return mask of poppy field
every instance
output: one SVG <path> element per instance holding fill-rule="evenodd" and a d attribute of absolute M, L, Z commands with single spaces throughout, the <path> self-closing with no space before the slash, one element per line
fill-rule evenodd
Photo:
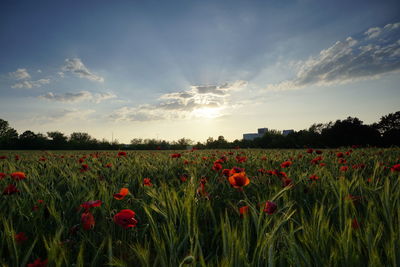
<path fill-rule="evenodd" d="M 0 151 L 0 266 L 232 266 L 400 266 L 400 148 L 353 148 L 340 149 L 262 150 L 234 149 L 228 150 L 150 151 Z"/>

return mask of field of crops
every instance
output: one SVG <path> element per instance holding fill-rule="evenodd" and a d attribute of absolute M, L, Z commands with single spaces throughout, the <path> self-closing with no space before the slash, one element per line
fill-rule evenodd
<path fill-rule="evenodd" d="M 333 150 L 250 150 L 240 149 L 220 151 L 211 150 L 173 151 L 109 151 L 105 152 L 71 151 L 48 152 L 44 151 L 0 151 L 0 258 L 1 266 L 363 266 L 400 266 L 400 149 L 370 149 L 344 148 Z"/>

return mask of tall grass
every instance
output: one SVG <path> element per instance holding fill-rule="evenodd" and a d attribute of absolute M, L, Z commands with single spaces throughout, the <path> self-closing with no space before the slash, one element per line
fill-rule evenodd
<path fill-rule="evenodd" d="M 127 156 L 118 157 L 116 152 L 84 152 L 80 151 L 58 152 L 18 152 L 4 151 L 0 154 L 8 157 L 0 161 L 0 172 L 8 174 L 17 171 L 25 172 L 27 179 L 20 181 L 13 181 L 9 175 L 0 181 L 0 193 L 8 184 L 15 184 L 20 193 L 12 195 L 0 195 L 0 266 L 25 266 L 37 258 L 48 259 L 50 266 L 363 266 L 400 266 L 400 196 L 399 173 L 388 168 L 400 162 L 400 149 L 357 149 L 345 156 L 346 163 L 339 164 L 335 151 L 323 150 L 323 167 L 310 162 L 316 155 L 300 150 L 247 150 L 182 152 L 182 158 L 170 158 L 171 151 L 127 152 Z M 221 165 L 227 169 L 237 166 L 244 169 L 252 182 L 241 190 L 231 187 L 227 179 L 219 172 L 212 170 L 213 162 L 224 155 L 229 159 Z M 96 221 L 94 229 L 84 230 L 81 225 L 82 203 L 91 200 L 101 200 L 104 204 L 90 209 Z M 137 227 L 125 229 L 114 223 L 113 216 L 123 208 L 136 211 Z M 284 187 L 280 178 L 257 170 L 283 170 L 292 181 L 291 185 Z M 123 200 L 116 200 L 112 196 L 125 186 L 131 192 Z M 264 212 L 265 201 L 277 203 L 277 210 L 272 215 Z M 21 243 L 17 242 L 14 235 L 23 231 L 29 239 Z M 81 163 L 77 160 L 86 154 L 83 164 L 88 164 L 90 170 L 81 172 Z M 238 163 L 235 158 L 237 154 L 248 157 L 246 162 Z M 199 189 L 201 178 L 206 179 L 204 195 Z M 287 159 L 294 163 L 283 169 L 279 165 Z M 154 186 L 143 186 L 143 180 L 150 177 Z M 239 207 L 249 206 L 247 214 L 239 214 Z M 320 178 L 314 182 L 308 178 L 314 173 Z M 343 164 L 350 167 L 347 171 L 339 171 Z M 357 164 L 366 164 L 363 168 L 351 168 Z M 14 154 L 20 155 L 20 160 L 14 160 Z M 179 179 L 186 174 L 186 182 Z M 113 164 L 111 168 L 104 167 L 109 163 Z"/>

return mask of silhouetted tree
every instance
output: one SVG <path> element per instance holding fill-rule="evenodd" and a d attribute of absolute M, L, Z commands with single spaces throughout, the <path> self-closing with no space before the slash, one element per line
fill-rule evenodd
<path fill-rule="evenodd" d="M 47 132 L 47 136 L 51 139 L 49 142 L 51 147 L 55 149 L 63 149 L 67 147 L 67 136 L 66 136 L 62 133 L 58 131 L 54 131 L 52 132 Z"/>
<path fill-rule="evenodd" d="M 22 149 L 42 149 L 47 147 L 48 143 L 47 144 L 48 140 L 43 134 L 39 133 L 40 134 L 35 134 L 33 131 L 27 130 L 20 135 L 18 141 L 18 147 Z"/>
<path fill-rule="evenodd" d="M 391 130 L 400 130 L 400 111 L 397 112 L 388 114 L 388 115 L 381 117 L 380 121 L 379 122 L 374 124 L 373 126 L 381 133 L 384 133 Z"/>
<path fill-rule="evenodd" d="M 357 118 L 348 117 L 347 119 L 343 120 L 338 120 L 331 126 L 322 130 L 322 138 L 324 143 L 331 147 L 347 146 L 356 145 L 378 145 L 380 140 L 380 135 L 378 131 L 372 127 L 367 125 L 363 125 L 363 122 Z"/>
<path fill-rule="evenodd" d="M 70 146 L 76 149 L 85 149 L 96 148 L 97 144 L 98 143 L 96 139 L 92 138 L 88 133 L 80 132 L 75 132 L 70 135 L 69 142 Z"/>
<path fill-rule="evenodd" d="M 0 119 L 0 148 L 6 149 L 7 148 L 11 148 L 16 145 L 16 144 L 18 140 L 18 134 L 16 130 L 10 127 L 8 122 L 2 119 Z"/>

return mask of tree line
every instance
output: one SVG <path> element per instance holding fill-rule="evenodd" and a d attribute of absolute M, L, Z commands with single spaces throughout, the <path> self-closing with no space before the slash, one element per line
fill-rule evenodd
<path fill-rule="evenodd" d="M 195 143 L 191 140 L 186 138 L 182 138 L 176 141 L 169 142 L 164 140 L 135 138 L 131 140 L 130 144 L 121 144 L 116 141 L 110 142 L 106 140 L 98 140 L 83 132 L 75 132 L 68 136 L 59 131 L 46 132 L 47 134 L 38 133 L 28 130 L 19 135 L 16 130 L 11 127 L 7 121 L 0 119 L 0 149 L 52 149 L 113 150 L 117 149 L 154 150 L 174 150 L 185 149 L 192 147 L 200 149 L 249 148 L 302 148 L 307 147 L 332 148 L 355 145 L 364 147 L 369 146 L 387 147 L 392 146 L 400 146 L 400 111 L 381 117 L 380 121 L 369 125 L 364 124 L 361 120 L 355 117 L 349 117 L 343 120 L 337 120 L 334 122 L 314 124 L 307 129 L 293 132 L 285 135 L 276 130 L 270 130 L 261 137 L 250 140 L 235 140 L 232 142 L 227 141 L 222 135 L 215 139 L 210 137 L 203 143 L 199 142 Z"/>

